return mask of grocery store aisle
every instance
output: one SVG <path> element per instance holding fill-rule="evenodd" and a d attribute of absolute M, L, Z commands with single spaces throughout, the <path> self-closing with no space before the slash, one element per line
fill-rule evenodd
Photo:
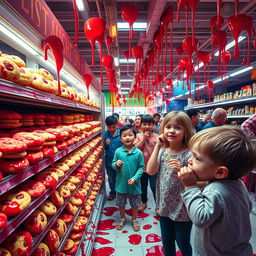
<path fill-rule="evenodd" d="M 106 201 L 101 216 L 97 231 L 97 234 L 94 240 L 94 247 L 92 256 L 130 256 L 128 255 L 137 256 L 164 256 L 163 254 L 160 233 L 159 219 L 155 216 L 154 205 L 154 201 L 151 192 L 149 192 L 149 200 L 147 210 L 143 213 L 139 214 L 139 219 L 141 226 L 141 230 L 138 232 L 134 232 L 131 227 L 129 211 L 127 211 L 127 221 L 126 225 L 122 231 L 117 231 L 115 228 L 116 221 L 119 220 L 119 214 L 115 205 L 115 201 Z M 251 214 L 252 228 L 252 236 L 251 241 L 254 251 L 254 256 L 256 256 L 256 201 L 254 200 L 254 196 L 250 195 L 253 202 L 254 213 Z M 177 252 L 177 256 L 181 256 L 180 252 Z M 128 204 L 127 209 L 130 208 Z"/>

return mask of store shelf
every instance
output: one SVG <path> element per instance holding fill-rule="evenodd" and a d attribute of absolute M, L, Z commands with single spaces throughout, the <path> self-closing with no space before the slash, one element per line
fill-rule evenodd
<path fill-rule="evenodd" d="M 208 108 L 212 108 L 225 105 L 231 105 L 242 104 L 256 101 L 256 96 L 247 96 L 249 97 L 244 97 L 240 98 L 227 100 L 223 101 L 218 101 L 202 104 L 194 105 L 188 106 L 190 107 L 185 107 L 185 110 L 192 109 L 199 109 Z"/>
<path fill-rule="evenodd" d="M 252 115 L 227 115 L 227 118 L 232 119 L 232 118 L 236 119 L 241 118 L 248 118 Z"/>
<path fill-rule="evenodd" d="M 101 110 L 93 107 L 87 106 L 83 104 L 58 96 L 48 93 L 29 87 L 18 84 L 0 78 L 0 100 L 2 101 L 20 103 L 28 105 L 39 106 L 49 108 L 70 110 L 79 111 L 101 112 Z"/>
<path fill-rule="evenodd" d="M 100 131 L 93 134 L 84 139 L 57 153 L 52 157 L 44 159 L 38 163 L 25 169 L 22 173 L 18 174 L 10 175 L 4 178 L 0 183 L 0 195 L 1 195 L 20 184 L 22 182 L 26 180 L 52 164 L 56 161 L 60 159 L 65 156 L 79 147 L 92 139 L 97 136 L 102 132 Z"/>

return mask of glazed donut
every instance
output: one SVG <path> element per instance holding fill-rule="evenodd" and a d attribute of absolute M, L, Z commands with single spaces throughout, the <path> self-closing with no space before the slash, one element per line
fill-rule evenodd
<path fill-rule="evenodd" d="M 33 152 L 35 151 L 29 151 L 27 154 L 26 159 L 30 162 L 28 163 L 33 164 L 37 163 L 43 159 L 43 152 L 39 151 Z"/>
<path fill-rule="evenodd" d="M 50 250 L 51 253 L 54 254 L 58 252 L 58 247 L 60 242 L 58 234 L 52 229 L 50 229 L 48 233 L 47 233 L 45 237 L 45 241 Z"/>
<path fill-rule="evenodd" d="M 19 67 L 26 67 L 26 65 L 24 61 L 19 57 L 14 55 L 2 54 L 2 57 L 4 57 L 11 60 L 13 62 Z"/>
<path fill-rule="evenodd" d="M 58 152 L 58 151 L 57 147 L 53 146 L 54 147 L 44 147 L 42 150 L 43 155 L 45 158 L 53 156 L 54 154 Z"/>
<path fill-rule="evenodd" d="M 57 189 L 60 194 L 63 198 L 68 198 L 69 197 L 71 193 L 69 188 L 67 186 L 63 185 L 62 185 Z"/>
<path fill-rule="evenodd" d="M 45 214 L 41 211 L 37 210 L 34 212 L 25 220 L 24 225 L 25 229 L 31 233 L 33 234 L 37 234 L 44 230 L 47 224 L 47 218 Z"/>
<path fill-rule="evenodd" d="M 4 154 L 13 154 L 23 152 L 27 149 L 27 146 L 25 142 L 19 141 L 15 139 L 9 138 L 0 138 L 0 151 Z"/>
<path fill-rule="evenodd" d="M 13 216 L 17 215 L 29 206 L 31 202 L 31 198 L 29 194 L 28 193 L 24 191 L 19 191 L 21 192 L 11 194 L 5 197 L 4 197 L 2 201 L 0 201 L 0 211 L 1 211 L 8 216 Z"/>
<path fill-rule="evenodd" d="M 68 251 L 72 248 L 73 248 L 73 247 L 75 244 L 73 240 L 69 239 L 67 239 L 63 249 L 63 252 L 67 252 Z"/>
<path fill-rule="evenodd" d="M 81 239 L 83 235 L 83 231 L 79 232 L 72 232 L 69 237 L 69 238 L 74 240 Z"/>
<path fill-rule="evenodd" d="M 20 75 L 19 67 L 11 60 L 9 58 L 3 57 L 1 55 L 0 60 L 0 78 L 1 78 L 12 81 L 16 82 L 19 79 Z"/>
<path fill-rule="evenodd" d="M 70 93 L 67 89 L 68 88 L 65 88 L 61 87 L 61 95 L 59 96 L 69 99 L 71 98 Z"/>
<path fill-rule="evenodd" d="M 61 184 L 67 186 L 70 191 L 74 191 L 76 188 L 76 187 L 73 183 L 67 182 L 63 182 L 65 183 Z"/>
<path fill-rule="evenodd" d="M 54 79 L 53 77 L 48 70 L 41 68 L 38 70 L 38 73 L 48 80 L 51 81 L 55 80 Z"/>
<path fill-rule="evenodd" d="M 65 175 L 65 173 L 61 170 L 54 168 L 46 168 L 45 171 L 49 172 L 56 173 L 58 177 L 58 179 L 64 177 Z"/>
<path fill-rule="evenodd" d="M 61 239 L 63 237 L 67 230 L 67 227 L 65 222 L 61 219 L 57 219 L 52 228 L 58 235 Z"/>
<path fill-rule="evenodd" d="M 10 252 L 11 251 L 9 251 L 6 249 L 2 247 L 0 247 L 0 256 L 12 256 Z"/>
<path fill-rule="evenodd" d="M 6 241 L 7 243 L 7 248 L 11 253 L 12 256 L 29 256 L 32 245 L 32 241 L 33 239 L 30 233 L 26 231 L 18 230 L 16 230 L 8 237 Z"/>
<path fill-rule="evenodd" d="M 32 256 L 50 256 L 50 252 L 49 248 L 46 244 L 41 242 L 36 248 L 33 253 Z"/>
<path fill-rule="evenodd" d="M 46 190 L 46 189 L 45 185 L 41 182 L 40 181 L 28 180 L 21 186 L 21 190 L 22 190 L 26 192 L 33 198 L 35 198 L 41 196 Z"/>
<path fill-rule="evenodd" d="M 77 221 L 76 221 L 72 229 L 72 231 L 79 232 L 83 231 L 85 227 L 85 224 L 81 223 L 83 222 Z"/>
<path fill-rule="evenodd" d="M 81 222 L 83 224 L 87 224 L 88 220 L 88 218 L 84 216 L 78 216 L 77 221 Z"/>
<path fill-rule="evenodd" d="M 64 213 L 63 212 L 60 216 L 60 220 L 61 218 L 65 223 L 69 223 L 73 221 L 74 219 L 73 215 Z"/>
<path fill-rule="evenodd" d="M 69 182 L 75 184 L 75 185 L 80 183 L 80 179 L 74 176 L 69 176 L 69 179 L 68 177 L 67 182 Z"/>
<path fill-rule="evenodd" d="M 54 191 L 51 195 L 50 197 L 52 202 L 57 206 L 60 206 L 64 204 L 64 199 L 61 194 L 57 191 Z"/>
<path fill-rule="evenodd" d="M 0 230 L 7 227 L 7 224 L 8 220 L 6 214 L 2 212 L 0 212 Z M 1 256 L 1 253 L 0 255 Z"/>
<path fill-rule="evenodd" d="M 77 192 L 83 196 L 84 197 L 87 195 L 88 191 L 87 190 L 83 188 L 79 188 Z M 81 199 L 82 199 L 82 198 L 81 197 Z"/>
<path fill-rule="evenodd" d="M 69 166 L 64 163 L 56 163 L 54 167 L 56 168 L 54 169 L 59 169 L 65 172 L 66 172 L 70 169 Z"/>
<path fill-rule="evenodd" d="M 75 215 L 78 210 L 77 206 L 73 205 L 69 202 L 68 203 L 65 208 L 66 212 L 70 214 Z"/>
<path fill-rule="evenodd" d="M 56 144 L 57 149 L 60 151 L 68 147 L 68 146 L 67 142 L 63 141 L 64 142 L 60 142 Z"/>
<path fill-rule="evenodd" d="M 27 69 L 23 67 L 19 67 L 20 75 L 19 80 L 18 78 L 17 83 L 27 86 L 30 86 L 32 82 L 33 79 L 31 74 Z"/>
<path fill-rule="evenodd" d="M 66 251 L 67 256 L 68 255 L 72 255 L 76 253 L 78 249 L 78 247 L 75 243 L 74 245 L 70 250 Z"/>
<path fill-rule="evenodd" d="M 48 200 L 46 200 L 40 207 L 39 209 L 46 215 L 48 216 L 52 216 L 56 214 L 57 210 L 56 206 L 50 201 Z"/>
<path fill-rule="evenodd" d="M 1 169 L 4 173 L 9 174 L 14 173 L 18 173 L 22 171 L 27 167 L 29 166 L 29 163 L 27 159 L 15 159 L 13 160 L 0 160 L 0 163 Z"/>
<path fill-rule="evenodd" d="M 45 138 L 41 135 L 34 132 L 18 132 L 20 133 L 16 133 L 11 137 L 14 139 L 22 142 L 26 144 L 28 148 L 26 149 L 29 151 L 34 151 L 41 150 L 45 142 Z"/>
<path fill-rule="evenodd" d="M 27 126 L 31 127 L 29 126 L 34 126 L 34 120 L 33 115 L 29 114 L 22 114 L 22 121 L 21 119 L 22 123 L 22 126 Z"/>
<path fill-rule="evenodd" d="M 44 173 L 40 173 L 35 176 L 35 179 L 41 182 L 45 185 L 46 188 L 50 188 L 55 189 L 57 184 L 57 181 L 52 175 Z"/>
<path fill-rule="evenodd" d="M 70 199 L 70 203 L 76 206 L 78 206 L 82 205 L 83 201 L 79 198 L 77 197 L 73 197 Z"/>

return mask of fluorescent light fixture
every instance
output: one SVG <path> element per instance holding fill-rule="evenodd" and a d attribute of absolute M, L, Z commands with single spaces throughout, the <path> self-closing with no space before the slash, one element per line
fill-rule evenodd
<path fill-rule="evenodd" d="M 230 77 L 233 77 L 248 71 L 252 69 L 252 66 L 250 66 L 245 68 L 244 68 L 234 72 L 230 74 Z"/>
<path fill-rule="evenodd" d="M 38 55 L 38 54 L 29 44 L 25 39 L 26 38 L 21 38 L 12 31 L 10 30 L 6 27 L 1 24 L 0 25 L 0 35 L 3 34 L 1 37 L 8 36 L 14 43 L 19 45 L 20 46 L 25 49 L 33 55 Z"/>
<path fill-rule="evenodd" d="M 203 62 L 200 62 L 198 67 L 198 65 L 195 66 L 194 70 L 196 71 L 202 67 L 204 65 Z"/>
<path fill-rule="evenodd" d="M 138 31 L 145 31 L 147 28 L 147 22 L 134 22 L 133 26 L 133 30 Z M 117 27 L 119 31 L 125 31 L 129 30 L 129 23 L 127 22 L 117 22 Z"/>
<path fill-rule="evenodd" d="M 136 59 L 134 58 L 128 59 L 128 62 L 126 58 L 123 58 L 119 60 L 120 64 L 129 63 L 136 63 Z"/>
<path fill-rule="evenodd" d="M 80 10 L 78 11 L 84 11 L 85 10 L 84 1 L 85 0 L 76 0 L 76 4 L 78 9 Z"/>
<path fill-rule="evenodd" d="M 119 58 L 118 57 L 114 57 L 114 64 L 116 67 L 119 66 Z"/>
<path fill-rule="evenodd" d="M 128 88 L 125 87 L 121 87 L 122 92 L 123 91 L 127 91 L 131 89 L 127 87 Z"/>
<path fill-rule="evenodd" d="M 228 43 L 225 49 L 226 49 L 226 51 L 233 47 L 235 44 L 235 40 L 233 40 L 229 43 Z M 245 39 L 247 37 L 245 36 L 239 36 L 238 41 L 238 43 Z M 219 56 L 219 51 L 218 51 L 216 52 L 215 52 L 214 56 Z"/>
<path fill-rule="evenodd" d="M 130 79 L 120 79 L 120 82 L 132 82 L 134 80 Z"/>

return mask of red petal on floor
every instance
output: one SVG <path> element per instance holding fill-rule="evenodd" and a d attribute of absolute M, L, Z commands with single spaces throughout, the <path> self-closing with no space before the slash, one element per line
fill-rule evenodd
<path fill-rule="evenodd" d="M 147 252 L 146 256 L 164 256 L 164 251 L 162 246 L 158 245 L 156 246 L 154 246 L 148 249 L 147 250 L 148 254 Z"/>
<path fill-rule="evenodd" d="M 142 228 L 145 230 L 151 229 L 152 227 L 152 225 L 148 224 L 144 225 Z"/>
<path fill-rule="evenodd" d="M 130 235 L 129 238 L 128 242 L 134 245 L 137 245 L 141 243 L 142 237 L 141 236 L 137 234 L 132 234 L 134 235 Z"/>
<path fill-rule="evenodd" d="M 118 212 L 118 208 L 116 207 L 105 207 L 102 213 L 106 216 L 112 216 L 117 210 Z"/>
<path fill-rule="evenodd" d="M 105 232 L 103 232 L 99 231 L 95 233 L 98 235 L 109 235 L 111 233 Z"/>
<path fill-rule="evenodd" d="M 115 249 L 111 247 L 104 247 L 97 249 L 93 249 L 92 254 L 92 256 L 111 256 L 111 253 L 112 255 L 115 251 Z"/>
<path fill-rule="evenodd" d="M 137 219 L 138 218 L 145 218 L 149 216 L 149 214 L 145 212 L 141 212 L 143 213 L 138 213 Z M 127 215 L 132 216 L 132 212 L 131 208 L 127 210 L 125 210 L 125 211 Z"/>
<path fill-rule="evenodd" d="M 117 228 L 112 224 L 116 221 L 113 219 L 108 219 L 106 220 L 99 221 L 98 227 L 97 230 L 109 230 Z"/>
<path fill-rule="evenodd" d="M 94 242 L 97 242 L 103 245 L 105 245 L 113 242 L 109 240 L 101 237 L 96 237 L 94 240 Z"/>
<path fill-rule="evenodd" d="M 145 241 L 146 239 L 146 243 L 153 243 L 162 241 L 160 236 L 156 234 L 149 234 L 147 235 Z"/>

